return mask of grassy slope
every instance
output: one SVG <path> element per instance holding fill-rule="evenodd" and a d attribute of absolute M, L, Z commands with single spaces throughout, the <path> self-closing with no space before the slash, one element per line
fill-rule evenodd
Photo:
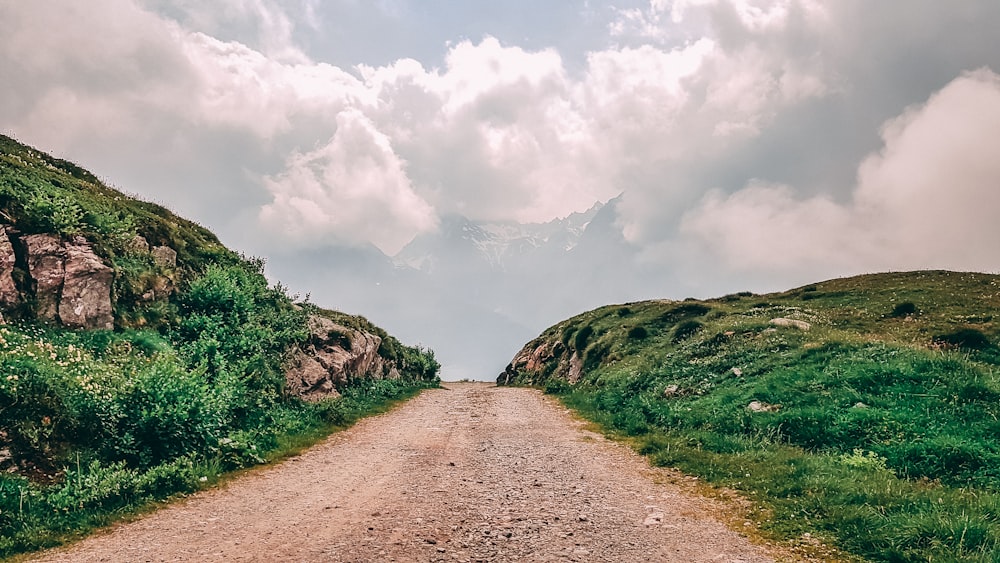
<path fill-rule="evenodd" d="M 559 341 L 566 347 L 560 358 L 578 350 L 587 366 L 578 385 L 567 384 L 555 358 L 536 373 L 518 373 L 516 383 L 539 384 L 608 429 L 636 438 L 636 445 L 656 463 L 675 466 L 719 484 L 738 488 L 760 503 L 763 529 L 777 537 L 794 538 L 806 532 L 820 535 L 850 554 L 881 561 L 993 561 L 1000 558 L 1000 421 L 1000 380 L 998 376 L 1000 328 L 1000 276 L 935 271 L 870 275 L 829 281 L 772 295 L 739 294 L 709 301 L 647 302 L 600 308 L 553 326 L 526 348 Z M 780 317 L 809 322 L 811 330 L 772 326 L 770 320 Z M 755 400 L 763 413 L 748 408 Z"/>
<path fill-rule="evenodd" d="M 228 471 L 266 462 L 437 381 L 438 365 L 430 351 L 404 345 L 363 318 L 306 305 L 297 307 L 281 287 L 270 287 L 262 274 L 263 261 L 243 257 L 225 248 L 211 232 L 156 205 L 131 198 L 109 188 L 81 168 L 0 136 L 0 221 L 22 232 L 86 236 L 115 271 L 114 302 L 117 328 L 113 331 L 68 331 L 31 321 L 28 310 L 6 312 L 11 324 L 0 327 L 0 483 L 0 557 L 51 546 L 162 499 L 209 485 Z M 396 363 L 404 378 L 399 381 L 356 380 L 339 399 L 308 405 L 283 393 L 282 364 L 286 351 L 307 338 L 306 314 L 322 314 L 346 325 L 376 333 L 384 339 L 378 354 Z M 133 243 L 138 234 L 152 245 L 167 245 L 179 252 L 176 268 L 158 265 Z M 168 300 L 142 303 L 135 298 L 165 279 L 177 289 Z"/>

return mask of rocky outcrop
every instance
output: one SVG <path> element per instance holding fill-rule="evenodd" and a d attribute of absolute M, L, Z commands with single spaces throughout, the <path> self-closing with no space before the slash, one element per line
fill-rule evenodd
<path fill-rule="evenodd" d="M 21 240 L 27 259 L 28 272 L 32 281 L 32 288 L 35 299 L 35 316 L 40 319 L 54 321 L 58 320 L 59 301 L 65 278 L 66 249 L 61 239 L 55 235 L 47 234 L 34 234 L 25 236 Z"/>
<path fill-rule="evenodd" d="M 401 376 L 395 365 L 386 362 L 378 353 L 383 339 L 377 335 L 347 327 L 319 315 L 311 315 L 308 320 L 310 336 L 307 342 L 291 354 L 286 366 L 286 391 L 309 401 L 335 397 L 339 394 L 337 390 L 356 378 L 397 379 Z"/>
<path fill-rule="evenodd" d="M 82 237 L 76 237 L 71 243 L 64 243 L 61 238 L 50 234 L 35 234 L 22 237 L 20 242 L 23 246 L 34 296 L 36 317 L 43 320 L 56 321 L 70 328 L 105 329 L 113 328 L 114 322 L 111 295 L 114 272 L 94 252 L 89 242 Z"/>
<path fill-rule="evenodd" d="M 17 306 L 21 301 L 20 293 L 14 280 L 14 271 L 16 263 L 16 257 L 13 246 L 7 233 L 6 229 L 0 226 L 0 308 L 7 309 Z"/>
<path fill-rule="evenodd" d="M 127 251 L 137 255 L 148 255 L 160 270 L 160 275 L 148 275 L 136 280 L 130 280 L 130 284 L 127 289 L 127 296 L 140 303 L 149 303 L 168 300 L 176 288 L 175 275 L 171 275 L 170 271 L 175 269 L 177 264 L 177 252 L 168 246 L 150 246 L 149 242 L 143 236 L 137 235 L 128 244 Z"/>
<path fill-rule="evenodd" d="M 93 251 L 89 243 L 81 237 L 76 237 L 73 243 L 65 245 L 66 260 L 64 266 L 64 277 L 58 309 L 59 321 L 68 328 L 110 329 L 114 327 L 114 320 L 111 296 L 114 273 Z"/>
<path fill-rule="evenodd" d="M 176 267 L 177 259 L 177 252 L 172 248 L 165 246 L 155 246 L 150 251 L 154 262 L 159 266 L 166 268 L 172 268 Z"/>
<path fill-rule="evenodd" d="M 0 225 L 0 311 L 9 312 L 25 304 L 31 305 L 15 315 L 31 315 L 39 319 L 59 323 L 69 328 L 90 329 L 112 329 L 115 321 L 112 297 L 115 271 L 95 253 L 91 244 L 86 238 L 79 236 L 68 242 L 53 234 L 40 234 L 20 235 L 12 227 Z M 149 294 L 149 300 L 168 297 L 173 290 L 173 282 L 165 277 Z M 167 258 L 170 253 L 162 252 Z"/>
<path fill-rule="evenodd" d="M 526 383 L 533 384 L 541 382 L 543 370 L 553 361 L 558 361 L 554 375 L 565 379 L 571 383 L 576 383 L 580 378 L 583 372 L 583 361 L 577 351 L 570 351 L 559 341 L 554 342 L 542 339 L 537 339 L 524 347 L 498 377 L 496 382 L 500 385 L 506 385 L 516 383 Z"/>

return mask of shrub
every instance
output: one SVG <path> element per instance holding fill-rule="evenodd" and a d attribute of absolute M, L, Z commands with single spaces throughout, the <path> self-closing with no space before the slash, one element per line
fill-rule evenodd
<path fill-rule="evenodd" d="M 687 319 L 703 316 L 712 310 L 710 307 L 700 303 L 684 303 L 674 307 L 660 315 L 659 322 L 666 324 L 672 324 Z"/>
<path fill-rule="evenodd" d="M 567 324 L 561 331 L 561 336 L 560 341 L 564 347 L 569 348 L 574 335 L 576 329 L 575 325 L 571 324 Z"/>
<path fill-rule="evenodd" d="M 562 395 L 568 393 L 572 390 L 572 385 L 564 379 L 556 378 L 550 378 L 546 381 L 545 388 L 545 394 Z"/>
<path fill-rule="evenodd" d="M 594 333 L 594 328 L 590 325 L 586 325 L 576 332 L 574 339 L 574 348 L 578 351 L 584 351 L 590 338 Z"/>
<path fill-rule="evenodd" d="M 677 343 L 688 338 L 703 328 L 703 324 L 695 320 L 688 320 L 680 323 L 676 326 L 672 339 L 673 343 Z"/>
<path fill-rule="evenodd" d="M 134 447 L 136 461 L 144 468 L 190 454 L 207 450 L 209 445 L 214 445 L 222 435 L 229 422 L 225 395 L 211 388 L 202 374 L 181 369 L 175 362 L 161 360 L 154 363 L 136 379 L 124 402 L 127 409 L 120 435 L 132 437 L 133 443 L 123 443 L 124 448 Z"/>
<path fill-rule="evenodd" d="M 598 341 L 591 345 L 584 354 L 584 367 L 589 370 L 599 366 L 604 359 L 609 355 L 611 344 L 606 341 Z"/>
<path fill-rule="evenodd" d="M 628 331 L 627 336 L 630 340 L 641 340 L 647 338 L 649 334 L 646 328 L 642 326 L 635 326 Z"/>
<path fill-rule="evenodd" d="M 972 350 L 984 350 L 993 347 L 994 345 L 987 336 L 978 330 L 970 328 L 964 328 L 954 332 L 941 335 L 934 338 L 934 341 L 955 347 Z"/>
<path fill-rule="evenodd" d="M 27 216 L 26 221 L 33 229 L 41 232 L 46 231 L 66 235 L 79 233 L 84 212 L 79 205 L 72 200 L 46 190 L 37 190 L 26 199 L 24 210 Z"/>
<path fill-rule="evenodd" d="M 916 305 L 912 302 L 903 302 L 896 305 L 888 316 L 895 318 L 904 318 L 910 316 L 916 315 L 918 312 Z"/>

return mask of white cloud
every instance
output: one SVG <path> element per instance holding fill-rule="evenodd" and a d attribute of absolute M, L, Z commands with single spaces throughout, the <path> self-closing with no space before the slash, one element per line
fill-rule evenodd
<path fill-rule="evenodd" d="M 914 107 L 886 125 L 883 131 L 884 149 L 866 159 L 859 169 L 858 182 L 849 201 L 841 204 L 825 196 L 801 197 L 793 187 L 755 184 L 729 196 L 714 192 L 684 217 L 680 232 L 738 271 L 828 275 L 889 269 L 943 268 L 988 271 L 1000 271 L 1000 222 L 996 221 L 996 212 L 1000 207 L 1000 162 L 995 153 L 995 137 L 1000 128 L 1000 76 L 985 69 L 958 77 L 920 107 Z"/>
<path fill-rule="evenodd" d="M 794 130 L 793 111 L 824 111 L 817 99 L 845 104 L 846 111 L 865 104 L 864 80 L 878 81 L 868 66 L 850 76 L 850 61 L 891 59 L 885 47 L 863 60 L 849 35 L 856 8 L 810 0 L 656 0 L 617 17 L 651 28 L 621 27 L 617 43 L 591 50 L 576 68 L 556 49 L 529 50 L 491 37 L 452 44 L 438 69 L 408 58 L 381 67 L 342 68 L 310 59 L 296 42 L 297 25 L 319 27 L 332 7 L 313 1 L 289 4 L 266 0 L 227 0 L 221 3 L 97 0 L 85 6 L 53 0 L 57 4 L 7 3 L 0 8 L 0 126 L 63 156 L 100 153 L 106 163 L 147 154 L 165 163 L 148 181 L 168 197 L 191 198 L 204 214 L 225 221 L 228 215 L 209 207 L 209 194 L 241 194 L 239 212 L 270 218 L 263 226 L 298 243 L 317 233 L 357 243 L 363 235 L 384 248 L 394 248 L 409 235 L 431 227 L 435 216 L 456 212 L 475 218 L 541 221 L 582 209 L 626 191 L 618 219 L 631 243 L 650 247 L 674 240 L 680 218 L 695 204 L 684 227 L 739 264 L 742 256 L 698 219 L 746 210 L 793 228 L 853 219 L 842 231 L 856 231 L 860 209 L 914 205 L 885 185 L 921 186 L 919 178 L 894 183 L 884 178 L 913 169 L 893 167 L 893 152 L 872 158 L 848 207 L 843 206 L 851 187 L 802 189 L 771 171 L 787 167 L 785 154 L 825 153 L 824 130 L 807 141 L 813 149 L 790 145 L 807 134 L 769 140 L 773 157 L 745 165 L 778 121 Z M 362 215 L 392 217 L 399 227 L 386 230 L 348 226 L 331 211 L 338 200 L 355 202 Z M 907 114 L 884 133 L 886 149 L 917 154 L 913 117 Z M 169 189 L 169 169 L 197 155 L 205 178 Z M 355 139 L 365 157 L 356 165 L 336 161 L 349 153 L 347 139 Z M 919 170 L 949 153 L 943 149 L 921 156 Z M 933 100 L 918 111 L 922 124 L 939 102 Z M 934 205 L 945 210 L 964 201 L 964 195 Z M 764 180 L 731 197 L 753 175 Z M 731 168 L 735 180 L 715 181 Z M 286 229 L 278 219 L 299 217 Z M 921 147 L 938 137 L 922 134 Z M 902 216 L 900 232 L 913 230 Z M 931 212 L 914 208 L 906 218 Z M 718 189 L 699 205 L 707 188 Z M 936 21 L 939 15 L 908 15 Z"/>
<path fill-rule="evenodd" d="M 387 253 L 394 254 L 418 233 L 432 228 L 437 224 L 433 209 L 414 192 L 405 172 L 405 164 L 393 152 L 390 140 L 375 129 L 370 120 L 356 110 L 346 110 L 337 116 L 337 131 L 326 145 L 308 153 L 296 153 L 289 157 L 286 170 L 276 176 L 265 179 L 265 184 L 275 200 L 261 208 L 260 217 L 264 224 L 306 247 L 321 246 L 330 242 L 329 238 L 360 244 L 371 242 Z"/>
<path fill-rule="evenodd" d="M 186 37 L 182 47 L 193 70 L 200 79 L 199 88 L 189 94 L 194 103 L 192 119 L 204 124 L 248 130 L 267 140 L 290 129 L 295 118 L 324 119 L 332 125 L 337 114 L 345 107 L 360 103 L 369 95 L 356 77 L 334 66 L 314 63 L 296 64 L 278 62 L 240 43 L 219 41 L 203 34 L 197 33 Z"/>

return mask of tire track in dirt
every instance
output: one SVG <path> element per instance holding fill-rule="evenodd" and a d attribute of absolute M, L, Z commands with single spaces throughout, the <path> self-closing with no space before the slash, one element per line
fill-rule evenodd
<path fill-rule="evenodd" d="M 677 474 L 650 467 L 630 450 L 583 429 L 564 409 L 534 390 L 463 383 L 428 391 L 392 412 L 368 419 L 284 463 L 246 475 L 217 490 L 197 494 L 136 521 L 119 525 L 65 549 L 44 553 L 32 561 L 62 562 L 135 561 L 323 561 L 346 562 L 391 561 L 652 561 L 757 563 L 774 560 L 763 547 L 753 545 L 711 516 L 718 505 L 665 482 Z"/>

